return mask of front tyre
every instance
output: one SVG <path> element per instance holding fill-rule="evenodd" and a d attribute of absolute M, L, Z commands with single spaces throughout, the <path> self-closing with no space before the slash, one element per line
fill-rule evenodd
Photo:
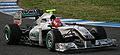
<path fill-rule="evenodd" d="M 48 50 L 53 51 L 55 51 L 55 43 L 65 42 L 64 41 L 64 40 L 59 30 L 55 29 L 54 30 L 50 30 L 47 34 L 46 41 L 46 45 L 48 49 Z"/>
<path fill-rule="evenodd" d="M 18 44 L 20 40 L 21 34 L 22 33 L 19 26 L 16 24 L 9 24 L 5 26 L 4 29 L 4 36 L 7 44 L 11 45 L 16 44 Z"/>
<path fill-rule="evenodd" d="M 90 32 L 91 32 L 91 33 L 95 38 L 96 39 L 106 39 L 107 37 L 107 35 L 104 28 L 101 26 L 95 26 L 97 27 L 93 27 Z"/>

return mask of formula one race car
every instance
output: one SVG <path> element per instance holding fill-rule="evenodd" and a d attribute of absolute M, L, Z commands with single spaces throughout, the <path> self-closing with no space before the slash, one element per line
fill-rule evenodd
<path fill-rule="evenodd" d="M 42 13 L 39 15 L 37 15 L 38 17 L 35 15 L 31 13 L 30 14 L 29 16 L 29 10 L 27 10 L 26 15 L 23 16 L 25 17 L 37 17 L 35 18 L 35 25 L 31 26 L 30 26 L 27 28 L 23 28 L 19 27 L 21 26 L 22 19 L 20 14 L 24 15 L 21 13 L 16 13 L 14 19 L 14 24 L 9 24 L 5 25 L 4 30 L 4 36 L 6 40 L 6 43 L 10 45 L 17 44 L 27 44 L 34 45 L 45 46 L 49 49 L 47 50 L 54 51 L 61 51 L 63 52 L 67 50 L 84 49 L 94 48 L 103 47 L 111 47 L 116 45 L 116 41 L 115 39 L 111 39 L 107 38 L 107 36 L 103 27 L 94 27 L 90 30 L 89 30 L 82 26 L 78 25 L 75 23 L 72 24 L 74 25 L 68 25 L 62 22 L 58 19 L 55 16 L 55 15 L 47 13 Z M 24 11 L 24 13 L 24 14 L 26 13 Z"/>

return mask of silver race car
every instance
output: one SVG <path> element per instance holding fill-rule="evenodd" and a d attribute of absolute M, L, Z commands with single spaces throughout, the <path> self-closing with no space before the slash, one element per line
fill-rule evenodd
<path fill-rule="evenodd" d="M 32 10 L 27 10 L 27 12 L 25 11 L 20 12 L 16 12 L 14 19 L 14 23 L 13 24 L 9 24 L 5 25 L 4 30 L 4 36 L 6 40 L 6 43 L 10 45 L 17 44 L 25 44 L 34 45 L 45 46 L 49 49 L 47 50 L 54 51 L 61 51 L 63 52 L 68 50 L 83 49 L 95 48 L 104 47 L 109 47 L 116 46 L 116 39 L 112 39 L 108 38 L 107 37 L 106 33 L 103 27 L 94 27 L 90 30 L 89 30 L 82 26 L 78 25 L 75 23 L 71 24 L 73 25 L 68 25 L 62 22 L 62 24 L 65 24 L 56 28 L 50 23 L 56 19 L 56 18 L 53 14 L 45 13 L 39 13 L 35 10 L 32 16 Z M 25 17 L 23 18 L 32 17 L 36 17 L 34 18 L 35 20 L 35 25 L 29 26 L 27 27 L 29 28 L 22 28 L 20 27 L 22 22 L 23 16 Z M 36 16 L 35 14 L 36 12 Z"/>

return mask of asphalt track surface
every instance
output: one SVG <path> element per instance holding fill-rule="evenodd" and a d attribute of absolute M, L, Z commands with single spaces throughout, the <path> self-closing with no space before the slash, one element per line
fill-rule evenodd
<path fill-rule="evenodd" d="M 2 32 L 5 25 L 5 24 L 9 24 L 13 22 L 12 20 L 12 16 L 11 16 L 4 14 L 0 13 L 0 55 L 120 55 L 120 47 L 112 48 L 106 48 L 94 49 L 84 50 L 70 51 L 64 53 L 58 52 L 51 52 L 46 49 L 48 48 L 36 46 L 22 45 L 7 45 L 4 40 L 3 36 L 3 32 Z M 116 38 L 118 42 L 119 45 L 120 43 L 120 28 L 106 27 L 104 27 L 107 33 L 108 37 L 112 38 Z M 31 20 L 28 20 L 23 22 L 27 23 L 31 23 L 33 21 Z"/>

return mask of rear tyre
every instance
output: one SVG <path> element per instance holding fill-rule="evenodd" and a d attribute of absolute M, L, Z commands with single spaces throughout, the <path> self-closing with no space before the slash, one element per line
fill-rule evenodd
<path fill-rule="evenodd" d="M 46 42 L 47 49 L 51 51 L 55 51 L 55 43 L 57 43 L 64 42 L 63 38 L 59 30 L 55 29 L 53 30 L 51 30 L 47 33 Z"/>
<path fill-rule="evenodd" d="M 95 38 L 96 39 L 106 39 L 107 37 L 107 35 L 104 28 L 100 26 L 95 26 L 97 27 L 93 27 L 90 32 L 92 33 L 92 34 Z"/>
<path fill-rule="evenodd" d="M 21 35 L 21 31 L 19 26 L 16 24 L 9 24 L 5 26 L 4 29 L 4 36 L 7 44 L 11 45 L 18 44 L 20 40 Z"/>

